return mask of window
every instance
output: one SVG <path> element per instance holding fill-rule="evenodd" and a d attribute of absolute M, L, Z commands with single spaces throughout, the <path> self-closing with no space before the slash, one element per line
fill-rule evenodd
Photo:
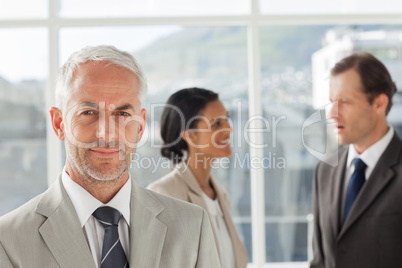
<path fill-rule="evenodd" d="M 313 14 L 317 15 L 330 14 L 354 14 L 352 15 L 361 14 L 394 14 L 402 11 L 402 7 L 400 4 L 396 4 L 394 0 L 385 0 L 380 3 L 374 0 L 334 0 L 330 1 L 310 0 L 301 1 L 287 0 L 279 2 L 272 0 L 259 0 L 261 6 L 261 10 L 264 14 L 283 15 L 309 15 Z"/>
<path fill-rule="evenodd" d="M 140 0 L 115 0 L 112 5 L 111 2 L 106 0 L 99 1 L 99 0 L 61 0 L 60 16 L 65 17 L 132 17 L 165 16 L 169 17 L 178 16 L 189 16 L 196 15 L 200 16 L 227 15 L 232 15 L 247 14 L 249 11 L 249 4 L 247 0 L 207 0 L 203 1 L 191 0 Z M 79 9 L 76 8 L 79 5 Z"/>
<path fill-rule="evenodd" d="M 306 267 L 311 254 L 311 225 L 307 216 L 311 212 L 312 182 L 315 165 L 326 150 L 336 148 L 329 140 L 324 108 L 328 101 L 328 72 L 335 62 L 352 51 L 368 51 L 380 58 L 389 69 L 399 88 L 388 118 L 398 133 L 402 135 L 402 122 L 399 115 L 402 111 L 402 53 L 401 49 L 402 29 L 400 22 L 402 6 L 387 0 L 380 2 L 355 0 L 305 1 L 285 0 L 278 3 L 270 0 L 168 1 L 106 1 L 46 0 L 4 2 L 0 0 L 0 59 L 0 200 L 0 215 L 5 214 L 46 189 L 48 176 L 49 182 L 57 178 L 64 162 L 59 143 L 49 127 L 47 107 L 54 105 L 54 89 L 56 69 L 75 51 L 87 45 L 110 44 L 133 53 L 145 70 L 149 84 L 149 93 L 144 106 L 148 110 L 146 131 L 130 170 L 135 180 L 144 186 L 166 174 L 171 166 L 168 161 L 160 157 L 159 121 L 163 106 L 169 96 L 178 89 L 194 86 L 203 87 L 216 91 L 231 115 L 234 130 L 231 140 L 233 152 L 228 165 L 224 164 L 213 169 L 213 176 L 222 183 L 232 196 L 232 216 L 249 255 L 249 263 L 256 267 Z M 316 115 L 322 120 L 315 120 Z"/>
<path fill-rule="evenodd" d="M 14 1 L 0 0 L 0 7 L 1 5 L 0 14 L 0 20 L 6 20 L 25 19 L 23 20 L 30 19 L 43 19 L 47 17 L 48 13 L 48 0 L 16 0 Z"/>
<path fill-rule="evenodd" d="M 133 178 L 144 187 L 168 173 L 173 165 L 169 160 L 161 157 L 160 150 L 162 143 L 159 132 L 159 121 L 162 110 L 169 96 L 181 88 L 197 86 L 217 91 L 230 114 L 235 129 L 232 140 L 234 145 L 230 164 L 217 164 L 213 171 L 214 178 L 224 185 L 231 195 L 233 218 L 239 229 L 240 235 L 248 245 L 249 255 L 251 256 L 251 243 L 249 239 L 251 232 L 251 215 L 249 186 L 249 156 L 247 144 L 242 131 L 247 120 L 248 89 L 247 60 L 247 32 L 245 27 L 182 27 L 174 26 L 151 26 L 68 28 L 60 29 L 60 47 L 62 62 L 73 52 L 86 45 L 111 44 L 131 52 L 135 55 L 144 69 L 149 82 L 149 92 L 143 107 L 147 109 L 147 129 L 140 144 L 132 163 L 130 171 Z"/>
<path fill-rule="evenodd" d="M 26 202 L 34 196 L 42 192 L 47 188 L 46 135 L 46 118 L 45 91 L 47 72 L 47 34 L 46 29 L 41 28 L 25 29 L 0 29 L 0 59 L 0 116 L 0 216 Z"/>

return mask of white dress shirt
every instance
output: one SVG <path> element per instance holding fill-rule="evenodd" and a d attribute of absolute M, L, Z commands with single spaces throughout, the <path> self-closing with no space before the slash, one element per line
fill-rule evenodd
<path fill-rule="evenodd" d="M 235 268 L 235 259 L 234 250 L 232 242 L 226 223 L 224 219 L 222 210 L 219 203 L 218 199 L 213 200 L 203 193 L 203 197 L 205 201 L 210 217 L 210 221 L 212 226 L 215 231 L 217 238 L 217 243 L 219 251 L 221 266 L 223 268 Z"/>
<path fill-rule="evenodd" d="M 348 156 L 346 165 L 344 191 L 343 190 L 342 216 L 344 213 L 344 209 L 345 203 L 346 193 L 350 178 L 354 171 L 354 166 L 352 162 L 354 158 L 360 158 L 367 166 L 365 171 L 365 175 L 366 181 L 368 180 L 379 159 L 389 144 L 394 134 L 394 130 L 391 126 L 386 134 L 378 141 L 369 147 L 361 154 L 357 152 L 353 144 L 349 144 Z"/>
<path fill-rule="evenodd" d="M 65 189 L 73 204 L 76 211 L 83 231 L 90 248 L 94 261 L 97 267 L 101 267 L 100 264 L 104 234 L 104 228 L 92 214 L 96 209 L 102 206 L 109 206 L 118 210 L 122 215 L 118 228 L 120 240 L 128 260 L 129 258 L 129 237 L 130 215 L 131 182 L 131 177 L 127 181 L 116 195 L 106 204 L 104 204 L 98 200 L 82 187 L 71 179 L 64 167 L 62 174 L 62 182 Z"/>

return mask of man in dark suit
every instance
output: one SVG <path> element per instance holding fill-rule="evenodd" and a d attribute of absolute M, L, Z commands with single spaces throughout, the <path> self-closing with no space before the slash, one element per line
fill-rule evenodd
<path fill-rule="evenodd" d="M 392 105 L 392 98 L 397 89 L 387 69 L 378 59 L 367 53 L 355 53 L 343 59 L 334 66 L 331 72 L 330 87 L 330 99 L 333 105 L 328 116 L 333 120 L 339 144 L 348 146 L 338 151 L 338 165 L 334 167 L 322 161 L 317 167 L 314 182 L 314 234 L 313 245 L 314 257 L 310 265 L 311 268 L 323 267 L 328 268 L 385 268 L 402 267 L 402 143 L 392 127 L 388 125 L 386 117 Z"/>

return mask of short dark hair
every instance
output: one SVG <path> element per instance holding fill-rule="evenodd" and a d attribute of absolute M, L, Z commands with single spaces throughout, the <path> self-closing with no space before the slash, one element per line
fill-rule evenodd
<path fill-rule="evenodd" d="M 342 60 L 335 64 L 331 71 L 331 77 L 349 70 L 354 69 L 359 75 L 363 86 L 362 90 L 366 95 L 368 101 L 371 105 L 376 97 L 383 93 L 387 95 L 389 102 L 386 111 L 387 115 L 392 106 L 392 98 L 397 90 L 395 83 L 393 82 L 390 74 L 385 66 L 375 57 L 372 54 L 363 52 L 356 52 L 347 57 L 343 58 Z"/>
<path fill-rule="evenodd" d="M 196 118 L 207 105 L 209 103 L 218 100 L 218 94 L 210 90 L 194 87 L 192 88 L 187 88 L 179 90 L 170 96 L 162 113 L 160 122 L 161 134 L 164 144 L 161 149 L 161 154 L 169 159 L 173 160 L 174 163 L 181 162 L 185 151 L 188 151 L 188 146 L 185 140 L 180 136 L 183 130 L 195 128 L 198 121 Z"/>

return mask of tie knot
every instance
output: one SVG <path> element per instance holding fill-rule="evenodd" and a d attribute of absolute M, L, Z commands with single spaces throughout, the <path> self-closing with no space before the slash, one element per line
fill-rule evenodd
<path fill-rule="evenodd" d="M 101 207 L 97 208 L 93 214 L 93 215 L 105 228 L 109 226 L 113 225 L 117 226 L 120 219 L 122 215 L 119 211 L 113 208 L 108 206 L 103 206 L 105 207 Z"/>
<path fill-rule="evenodd" d="M 360 158 L 354 158 L 352 162 L 354 165 L 355 166 L 355 170 L 360 172 L 365 170 L 367 166 Z"/>

